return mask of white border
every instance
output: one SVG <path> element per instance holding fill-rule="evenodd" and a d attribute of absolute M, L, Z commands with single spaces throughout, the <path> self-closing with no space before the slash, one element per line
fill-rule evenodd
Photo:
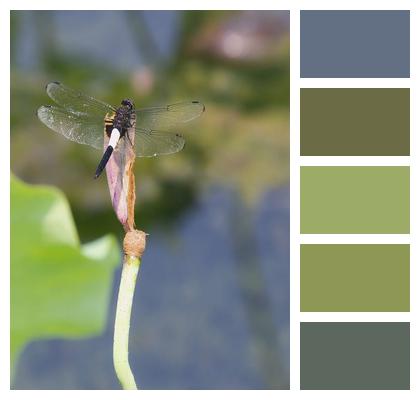
<path fill-rule="evenodd" d="M 300 156 L 299 158 L 301 166 L 410 166 L 410 157 L 406 156 L 378 156 L 374 157 L 356 156 L 327 156 L 329 157 L 321 156 Z"/>
<path fill-rule="evenodd" d="M 229 397 L 238 395 L 242 398 L 297 398 L 334 399 L 338 396 L 343 399 L 369 399 L 377 394 L 383 399 L 408 398 L 419 397 L 419 383 L 420 371 L 419 364 L 419 295 L 418 290 L 420 258 L 419 249 L 419 213 L 416 204 L 420 204 L 418 189 L 420 182 L 418 152 L 420 127 L 418 115 L 420 109 L 419 92 L 419 31 L 420 21 L 417 2 L 406 0 L 384 0 L 380 2 L 373 0 L 336 1 L 332 0 L 261 0 L 257 2 L 232 0 L 170 1 L 155 0 L 151 2 L 140 2 L 136 0 L 126 0 L 123 5 L 117 2 L 89 1 L 17 1 L 2 1 L 0 22 L 3 62 L 1 66 L 1 104 L 4 117 L 3 128 L 9 131 L 10 84 L 9 65 L 9 9 L 121 9 L 120 4 L 125 9 L 259 9 L 275 9 L 290 10 L 291 28 L 291 167 L 290 177 L 291 181 L 291 314 L 290 318 L 291 350 L 291 391 L 174 391 L 146 391 L 139 394 L 135 392 L 111 391 L 77 391 L 77 397 L 85 398 L 97 395 L 106 398 L 138 396 L 160 399 L 169 396 L 175 399 L 212 398 L 216 396 Z M 411 243 L 411 311 L 407 320 L 411 320 L 411 391 L 338 391 L 299 391 L 299 321 L 314 317 L 299 312 L 299 243 L 313 240 L 317 243 L 322 243 L 322 239 L 314 237 L 319 235 L 299 235 L 299 165 L 316 165 L 306 158 L 299 156 L 299 87 L 411 87 L 411 159 L 398 160 L 399 165 L 411 165 L 411 233 L 409 238 L 399 234 L 402 243 Z M 300 79 L 299 44 L 299 9 L 411 9 L 411 79 L 386 79 L 386 84 L 380 79 L 349 80 L 336 78 L 332 79 Z M 17 398 L 39 396 L 44 398 L 73 397 L 73 393 L 66 391 L 9 391 L 9 360 L 9 271 L 9 227 L 3 222 L 1 234 L 2 252 L 2 275 L 0 280 L 2 299 L 0 313 L 3 319 L 0 342 L 0 352 L 3 356 L 0 373 L 2 398 Z M 9 155 L 8 146 L 2 145 L 0 174 L 5 193 L 9 192 Z M 373 317 L 371 313 L 357 313 L 351 316 L 347 313 L 318 313 L 323 318 L 364 320 Z M 2 221 L 9 221 L 10 210 L 9 196 L 1 196 Z M 368 239 L 362 235 L 351 235 L 355 243 L 370 243 L 375 242 L 370 234 Z M 378 159 L 365 159 L 362 165 L 377 165 Z M 384 320 L 399 318 L 400 313 L 390 316 L 380 313 Z M 320 161 L 326 165 L 331 161 L 325 159 Z M 335 236 L 349 241 L 344 235 Z M 401 313 L 402 319 L 407 313 Z M 384 237 L 378 238 L 383 243 Z"/>
<path fill-rule="evenodd" d="M 10 340 L 10 288 L 9 284 L 10 280 L 10 216 L 10 198 L 9 194 L 10 182 L 10 138 L 9 134 L 10 130 L 10 103 L 9 99 L 10 87 L 10 19 L 1 12 L 0 28 L 2 43 L 1 49 L 4 54 L 0 74 L 2 84 L 1 89 L 1 108 L 4 113 L 3 129 L 4 129 L 3 139 L 6 139 L 1 147 L 0 166 L 1 184 L 5 186 L 2 190 L 3 195 L 0 198 L 0 207 L 1 235 L 0 237 L 2 262 L 1 263 L 0 292 L 2 296 L 0 303 L 0 314 L 3 320 L 1 326 L 0 349 L 0 353 L 5 362 L 1 364 L 1 369 L 0 374 L 1 378 L 0 383 L 3 387 L 3 379 L 9 387 L 10 366 L 9 368 Z"/>
<path fill-rule="evenodd" d="M 409 322 L 410 312 L 300 312 L 300 322 Z"/>
<path fill-rule="evenodd" d="M 299 163 L 300 141 L 300 86 L 299 82 L 300 72 L 300 12 L 297 8 L 290 11 L 290 390 L 294 390 L 299 389 L 300 383 L 300 298 L 300 246 L 299 242 L 300 228 L 300 198 L 299 194 L 300 186 L 300 167 Z"/>
<path fill-rule="evenodd" d="M 300 244 L 411 244 L 411 238 L 409 234 L 300 234 Z"/>
<path fill-rule="evenodd" d="M 300 88 L 410 88 L 410 78 L 300 78 Z"/>

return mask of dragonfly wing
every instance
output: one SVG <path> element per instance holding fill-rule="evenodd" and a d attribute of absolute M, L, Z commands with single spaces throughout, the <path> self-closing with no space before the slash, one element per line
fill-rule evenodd
<path fill-rule="evenodd" d="M 175 153 L 183 149 L 185 141 L 181 134 L 176 133 L 152 130 L 147 130 L 136 127 L 135 148 L 136 156 L 141 157 L 151 157 L 155 156 Z"/>
<path fill-rule="evenodd" d="M 46 126 L 70 140 L 74 141 L 81 144 L 86 144 L 98 149 L 103 149 L 104 131 L 104 121 L 99 117 L 93 117 L 92 115 L 80 114 L 75 114 L 59 107 L 51 106 L 41 106 L 37 112 L 38 117 Z"/>
<path fill-rule="evenodd" d="M 153 131 L 154 130 L 159 131 L 163 130 L 164 131 L 173 127 L 190 121 L 200 116 L 205 109 L 203 104 L 197 101 L 193 101 L 178 103 L 162 107 L 155 107 L 136 110 L 136 126 L 141 129 Z"/>
<path fill-rule="evenodd" d="M 60 106 L 67 110 L 68 110 L 77 115 L 100 115 L 103 119 L 106 113 L 115 111 L 115 108 L 108 104 L 99 100 L 95 99 L 80 92 L 67 87 L 59 82 L 51 82 L 47 85 L 46 89 L 48 96 Z"/>

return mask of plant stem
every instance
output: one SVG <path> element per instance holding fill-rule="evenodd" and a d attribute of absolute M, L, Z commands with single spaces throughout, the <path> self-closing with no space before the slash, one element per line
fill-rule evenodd
<path fill-rule="evenodd" d="M 137 389 L 135 380 L 129 364 L 128 355 L 129 334 L 131 311 L 137 276 L 140 264 L 140 258 L 135 256 L 125 255 L 124 259 L 119 290 L 116 312 L 114 331 L 113 358 L 115 371 L 123 389 Z"/>

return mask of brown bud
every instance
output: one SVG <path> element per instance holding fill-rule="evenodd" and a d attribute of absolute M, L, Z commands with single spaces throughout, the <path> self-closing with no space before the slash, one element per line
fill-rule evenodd
<path fill-rule="evenodd" d="M 127 255 L 132 256 L 140 258 L 145 250 L 146 242 L 146 234 L 142 231 L 136 230 L 126 232 L 123 243 L 124 253 Z"/>

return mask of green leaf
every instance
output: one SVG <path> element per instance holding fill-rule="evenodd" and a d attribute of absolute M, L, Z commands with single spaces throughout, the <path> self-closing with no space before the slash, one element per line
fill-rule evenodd
<path fill-rule="evenodd" d="M 110 297 L 113 274 L 113 269 L 120 264 L 120 253 L 115 237 L 108 235 L 81 247 L 67 200 L 60 191 L 52 187 L 28 185 L 12 176 L 11 181 L 11 365 L 13 371 L 17 357 L 27 343 L 33 340 L 49 338 L 77 338 L 98 334 L 104 329 Z"/>

